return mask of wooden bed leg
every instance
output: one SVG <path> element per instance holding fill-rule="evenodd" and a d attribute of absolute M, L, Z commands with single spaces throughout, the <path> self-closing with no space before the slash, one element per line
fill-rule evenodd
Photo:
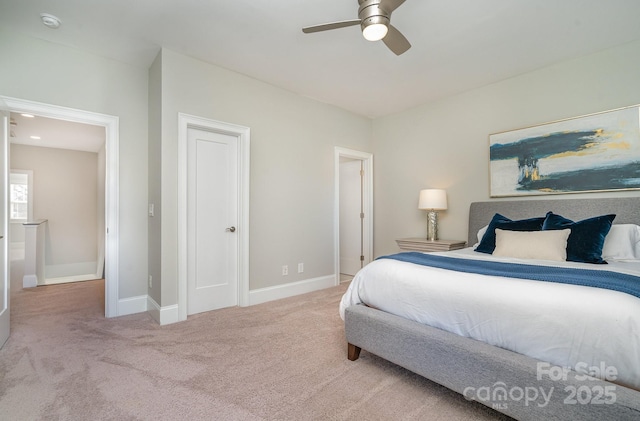
<path fill-rule="evenodd" d="M 360 354 L 361 348 L 354 345 L 350 343 L 348 343 L 348 358 L 350 361 L 354 361 L 358 359 Z"/>

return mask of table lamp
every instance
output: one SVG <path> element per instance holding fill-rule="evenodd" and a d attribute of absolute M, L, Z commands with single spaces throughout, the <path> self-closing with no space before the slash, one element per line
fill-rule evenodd
<path fill-rule="evenodd" d="M 437 210 L 447 210 L 447 200 L 446 191 L 442 189 L 424 189 L 420 191 L 419 202 L 419 209 L 428 211 L 427 240 L 434 241 L 438 239 L 437 230 Z"/>

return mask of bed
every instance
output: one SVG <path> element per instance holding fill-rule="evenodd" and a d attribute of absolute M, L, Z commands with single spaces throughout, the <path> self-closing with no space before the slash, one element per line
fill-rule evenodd
<path fill-rule="evenodd" d="M 356 275 L 341 302 L 341 312 L 344 318 L 349 360 L 356 361 L 362 349 L 377 355 L 503 413 L 520 420 L 613 419 L 640 419 L 640 340 L 639 336 L 640 298 L 620 291 L 559 283 L 506 278 L 494 279 L 486 286 L 473 290 L 474 302 L 460 297 L 475 275 L 467 273 L 458 276 L 448 269 L 429 269 L 434 282 L 431 297 L 419 298 L 417 303 L 408 302 L 409 296 L 421 293 L 411 289 L 405 298 L 394 299 L 395 283 L 421 273 L 423 267 L 391 259 L 378 259 Z M 614 224 L 618 232 L 627 224 L 640 225 L 640 198 L 625 198 L 472 202 L 470 207 L 468 245 L 479 243 L 479 233 L 498 213 L 514 221 L 544 216 L 549 212 L 577 221 L 602 215 L 615 214 Z M 587 266 L 590 273 L 619 271 L 633 276 L 640 274 L 639 262 L 611 259 L 607 265 L 569 262 L 556 262 L 548 265 L 580 270 Z M 516 306 L 518 317 L 506 317 L 514 312 L 513 301 L 518 299 L 505 282 L 516 285 L 525 301 L 533 301 L 542 310 L 537 314 Z M 481 316 L 489 310 L 475 308 L 475 304 L 489 302 L 491 314 L 488 322 L 459 314 L 464 301 Z M 440 306 L 438 299 L 447 300 L 443 285 L 450 285 L 457 300 L 447 316 L 448 302 Z M 474 260 L 479 253 L 466 249 L 457 256 L 447 254 L 434 258 Z M 508 326 L 519 317 L 526 324 L 513 334 L 501 331 L 500 322 Z M 496 259 L 511 263 L 547 265 L 539 261 L 488 256 L 489 260 Z M 416 309 L 424 300 L 432 308 L 442 307 L 443 314 L 433 310 L 422 316 Z M 360 287 L 368 282 L 387 286 L 387 290 L 368 292 Z M 561 331 L 562 327 L 540 329 L 567 318 L 571 331 Z M 498 330 L 483 336 L 486 324 L 497 324 Z M 552 337 L 526 337 L 527 330 Z M 409 276 L 395 266 L 411 267 Z M 579 346 L 568 351 L 566 345 L 577 341 Z M 502 246 L 505 233 L 497 229 Z M 568 315 L 574 310 L 583 312 L 576 315 Z M 562 230 L 558 228 L 554 236 L 560 236 Z"/>

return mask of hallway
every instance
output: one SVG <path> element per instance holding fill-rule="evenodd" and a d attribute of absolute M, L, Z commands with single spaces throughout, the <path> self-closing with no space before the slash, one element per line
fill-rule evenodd
<path fill-rule="evenodd" d="M 17 248 L 10 251 L 10 255 L 11 323 L 17 323 L 26 313 L 33 313 L 36 308 L 38 313 L 47 314 L 57 314 L 82 310 L 87 311 L 99 318 L 104 318 L 104 310 L 105 296 L 104 279 L 63 284 L 42 286 L 24 289 L 22 285 L 24 261 L 24 249 Z M 63 308 L 59 305 L 63 303 Z"/>

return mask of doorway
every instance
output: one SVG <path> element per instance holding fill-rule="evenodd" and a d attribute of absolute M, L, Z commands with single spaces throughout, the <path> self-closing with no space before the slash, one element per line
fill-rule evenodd
<path fill-rule="evenodd" d="M 343 280 L 351 279 L 357 271 L 373 259 L 373 156 L 369 153 L 336 147 L 335 156 L 335 261 L 336 286 Z"/>
<path fill-rule="evenodd" d="M 47 118 L 96 126 L 100 126 L 105 132 L 104 159 L 104 189 L 99 200 L 104 208 L 104 215 L 99 224 L 103 237 L 99 254 L 103 255 L 104 263 L 99 265 L 104 267 L 105 311 L 105 317 L 114 317 L 119 315 L 118 310 L 118 195 L 118 117 L 25 100 L 7 97 L 1 97 L 7 105 L 10 112 L 35 115 Z M 96 272 L 100 271 L 96 267 Z"/>
<path fill-rule="evenodd" d="M 13 112 L 11 116 L 10 159 L 10 233 L 12 253 L 24 253 L 26 245 L 30 248 L 25 263 L 29 262 L 31 271 L 34 258 L 40 262 L 39 274 L 29 273 L 24 275 L 34 278 L 31 286 L 57 284 L 99 279 L 103 279 L 105 232 L 104 226 L 105 214 L 104 203 L 105 181 L 105 127 L 44 117 L 39 115 Z M 34 230 L 40 233 L 42 245 L 32 244 Z M 33 254 L 37 248 L 44 250 L 37 256 Z"/>

